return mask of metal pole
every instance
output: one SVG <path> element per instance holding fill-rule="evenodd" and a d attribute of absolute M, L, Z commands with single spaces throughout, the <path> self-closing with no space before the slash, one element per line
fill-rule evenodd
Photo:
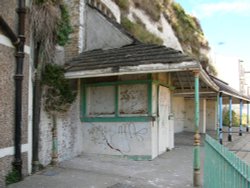
<path fill-rule="evenodd" d="M 220 107 L 219 102 L 219 93 L 217 96 L 216 107 L 217 105 L 217 116 L 216 129 L 217 137 L 216 137 L 218 141 L 219 139 L 219 135 L 220 133 L 219 128 L 220 116 L 220 112 L 219 105 Z"/>
<path fill-rule="evenodd" d="M 247 121 L 246 132 L 249 132 L 249 102 L 247 102 Z"/>
<path fill-rule="evenodd" d="M 240 100 L 240 125 L 239 132 L 239 136 L 242 136 L 242 114 L 243 102 L 241 98 Z"/>
<path fill-rule="evenodd" d="M 222 105 L 223 107 L 222 93 L 220 93 L 219 96 L 219 117 L 220 115 L 219 122 L 219 140 L 220 144 L 223 144 L 223 110 Z"/>
<path fill-rule="evenodd" d="M 25 35 L 25 17 L 26 11 L 25 4 L 25 0 L 19 0 L 18 3 L 17 14 L 18 12 L 18 34 L 19 42 L 16 47 L 16 64 L 15 85 L 15 130 L 14 135 L 15 133 L 14 140 L 14 157 L 13 166 L 14 168 L 17 172 L 20 179 L 22 179 L 22 167 L 21 146 L 21 137 L 22 115 L 22 91 L 23 69 L 24 53 Z"/>
<path fill-rule="evenodd" d="M 228 133 L 229 131 L 228 137 L 228 141 L 230 141 L 231 143 L 232 139 L 232 98 L 230 95 L 229 102 L 229 128 Z"/>
<path fill-rule="evenodd" d="M 194 187 L 197 187 L 201 185 L 200 168 L 200 142 L 199 125 L 199 72 L 195 72 L 195 127 L 194 144 L 194 153 L 193 170 L 193 181 Z"/>

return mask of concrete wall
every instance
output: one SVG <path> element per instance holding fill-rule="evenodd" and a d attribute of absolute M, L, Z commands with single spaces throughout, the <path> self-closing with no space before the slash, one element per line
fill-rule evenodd
<path fill-rule="evenodd" d="M 10 41 L 3 33 L 0 29 L 0 96 L 0 130 L 1 128 L 0 137 L 0 187 L 5 187 L 5 176 L 12 170 L 12 166 L 14 150 L 14 123 L 15 113 L 14 115 L 15 107 L 15 82 L 14 77 L 16 69 L 15 48 Z M 26 175 L 31 172 L 31 131 L 32 133 L 31 124 L 32 110 L 31 106 L 31 102 L 29 96 L 32 94 L 31 89 L 32 86 L 31 81 L 31 68 L 30 63 L 32 59 L 30 57 L 30 48 L 26 45 L 25 47 L 25 56 L 23 68 L 23 74 L 24 76 L 23 81 L 22 104 L 22 146 L 23 170 L 23 174 Z M 17 1 L 11 0 L 2 0 L 1 3 L 0 10 L 1 14 L 4 19 L 10 26 L 16 33 L 17 19 L 16 9 L 17 7 Z M 27 29 L 25 35 L 26 39 L 26 43 L 29 44 L 29 26 L 27 21 L 26 26 Z"/>
<path fill-rule="evenodd" d="M 201 133 L 205 133 L 207 129 L 208 130 L 215 130 L 216 120 L 217 116 L 216 115 L 216 102 L 212 100 L 204 100 L 202 97 L 200 100 L 200 113 L 199 130 Z M 194 130 L 195 123 L 194 120 L 194 100 L 190 99 L 186 99 L 185 102 L 185 119 L 184 130 L 193 132 Z"/>
<path fill-rule="evenodd" d="M 96 10 L 87 6 L 86 9 L 86 21 L 85 42 L 84 51 L 86 51 L 96 49 L 103 49 L 118 48 L 125 45 L 130 44 L 134 41 L 131 38 L 127 36 L 115 27 L 114 26 L 113 24 L 106 20 L 107 19 Z"/>
<path fill-rule="evenodd" d="M 207 105 L 206 120 L 207 120 L 206 123 L 207 121 L 206 126 L 207 130 L 216 130 L 217 122 L 217 104 L 216 100 L 207 100 Z"/>
<path fill-rule="evenodd" d="M 174 131 L 175 133 L 182 132 L 184 130 L 185 118 L 185 102 L 184 97 L 174 97 L 172 98 L 173 100 L 173 104 L 172 108 L 173 106 L 174 123 Z"/>
<path fill-rule="evenodd" d="M 83 151 L 88 153 L 92 153 L 114 155 L 120 155 L 141 156 L 151 156 L 152 152 L 151 151 L 151 123 L 147 122 L 116 122 L 112 123 L 108 122 L 109 123 L 101 122 L 94 122 L 90 123 L 83 123 L 84 134 Z"/>

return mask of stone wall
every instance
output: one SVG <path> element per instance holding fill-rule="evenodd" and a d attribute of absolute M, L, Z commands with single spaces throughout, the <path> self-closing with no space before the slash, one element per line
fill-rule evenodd
<path fill-rule="evenodd" d="M 15 82 L 14 77 L 16 70 L 16 66 L 15 49 L 8 38 L 3 34 L 4 32 L 0 30 L 0 96 L 0 130 L 1 128 L 0 137 L 0 187 L 5 187 L 5 176 L 12 170 L 12 166 L 14 150 L 14 134 L 15 102 Z M 22 132 L 22 142 L 23 174 L 26 175 L 28 174 L 30 170 L 28 166 L 28 160 L 30 160 L 28 152 L 30 143 L 28 143 L 29 118 L 28 115 L 29 105 L 28 96 L 29 98 L 30 76 L 30 63 L 29 48 L 27 44 L 29 44 L 29 26 L 28 17 L 27 15 L 26 26 L 26 31 L 25 35 L 26 39 L 26 45 L 25 49 L 26 52 L 23 67 L 23 76 L 24 74 L 22 85 L 22 122 L 21 126 Z M 3 18 L 9 25 L 16 34 L 17 31 L 17 15 L 16 11 L 17 5 L 17 1 L 13 0 L 3 0 L 1 2 L 0 11 Z"/>

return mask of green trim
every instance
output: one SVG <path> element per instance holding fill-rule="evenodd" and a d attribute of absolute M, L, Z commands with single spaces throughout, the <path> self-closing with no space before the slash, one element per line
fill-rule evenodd
<path fill-rule="evenodd" d="M 81 115 L 80 117 L 81 121 L 86 122 L 132 122 L 130 121 L 139 122 L 146 122 L 151 121 L 153 120 L 152 113 L 152 101 L 153 103 L 152 96 L 152 74 L 148 74 L 148 80 L 136 80 L 122 81 L 112 82 L 92 83 L 88 84 L 88 83 L 84 84 L 84 80 L 82 78 L 81 81 Z M 148 102 L 148 111 L 147 115 L 143 116 L 144 115 L 132 116 L 120 116 L 119 113 L 119 86 L 122 85 L 127 85 L 130 84 L 147 84 Z M 97 87 L 100 86 L 114 86 L 115 88 L 115 116 L 113 117 L 87 117 L 87 88 L 90 87 Z"/>
<path fill-rule="evenodd" d="M 152 88 L 153 84 L 151 83 L 149 83 L 148 86 L 148 92 L 147 90 L 148 94 L 148 114 L 152 116 L 152 102 L 153 104 L 152 95 Z"/>
<path fill-rule="evenodd" d="M 147 75 L 147 79 L 150 80 L 152 80 L 152 73 L 151 73 Z"/>
<path fill-rule="evenodd" d="M 81 121 L 86 122 L 146 122 L 153 121 L 154 117 L 150 116 L 143 116 L 139 117 L 141 116 L 131 117 L 131 116 L 129 117 L 87 117 L 81 118 Z"/>
<path fill-rule="evenodd" d="M 117 85 L 115 85 L 115 118 L 118 118 L 119 116 L 119 86 Z"/>
<path fill-rule="evenodd" d="M 86 91 L 86 87 L 84 86 L 84 82 L 81 78 L 80 83 L 81 81 L 80 86 L 81 86 L 80 91 L 81 92 L 80 95 L 81 96 L 80 101 L 80 111 L 81 115 L 80 113 L 80 118 L 83 118 L 86 114 L 86 95 L 87 95 Z"/>

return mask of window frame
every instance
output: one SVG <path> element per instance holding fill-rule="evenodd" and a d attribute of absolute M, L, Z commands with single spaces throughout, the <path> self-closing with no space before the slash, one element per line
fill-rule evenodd
<path fill-rule="evenodd" d="M 81 100 L 80 104 L 81 112 L 80 118 L 82 122 L 145 122 L 152 121 L 153 117 L 152 116 L 152 88 L 153 82 L 151 79 L 143 80 L 132 80 L 124 81 L 108 82 L 88 83 L 84 83 L 84 79 L 81 79 Z M 114 86 L 115 88 L 115 116 L 113 117 L 104 117 L 106 116 L 100 117 L 89 117 L 87 113 L 87 88 L 90 87 L 96 87 L 99 86 Z M 147 86 L 147 107 L 148 111 L 147 114 L 129 114 L 125 115 L 123 114 L 119 114 L 119 86 L 122 85 L 135 85 L 138 84 L 146 84 Z"/>

